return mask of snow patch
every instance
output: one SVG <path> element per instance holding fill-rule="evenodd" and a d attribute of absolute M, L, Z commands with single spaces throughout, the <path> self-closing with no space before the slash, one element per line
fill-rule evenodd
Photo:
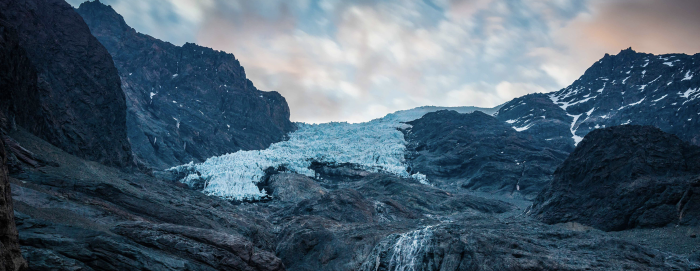
<path fill-rule="evenodd" d="M 623 109 L 627 107 L 630 107 L 638 105 L 642 103 L 646 98 L 646 97 L 634 103 L 632 103 L 628 105 L 624 105 L 618 109 L 618 111 Z"/>
<path fill-rule="evenodd" d="M 604 83 L 604 85 L 601 89 L 597 90 L 598 93 L 602 93 L 604 90 L 606 86 L 606 83 Z"/>
<path fill-rule="evenodd" d="M 151 101 L 153 98 L 156 94 L 157 93 L 151 92 L 150 93 L 150 97 Z"/>
<path fill-rule="evenodd" d="M 527 130 L 533 126 L 534 124 L 535 123 L 531 123 L 527 125 L 522 127 L 513 127 L 517 132 L 521 132 Z"/>
<path fill-rule="evenodd" d="M 686 73 L 684 78 L 681 81 L 691 80 L 693 78 L 693 74 L 691 74 L 691 71 L 687 71 L 687 73 Z"/>
<path fill-rule="evenodd" d="M 626 82 L 630 77 L 631 76 L 626 77 L 622 82 L 622 84 L 625 84 Z"/>
<path fill-rule="evenodd" d="M 173 74 L 172 76 L 173 78 L 178 76 L 178 74 Z"/>
<path fill-rule="evenodd" d="M 678 93 L 680 96 L 687 99 L 691 97 L 691 95 L 692 95 L 699 90 L 700 90 L 700 88 L 697 88 L 693 89 L 689 88 L 688 90 L 683 93 Z"/>
<path fill-rule="evenodd" d="M 653 102 L 657 102 L 667 97 L 668 95 L 669 94 L 665 94 L 665 95 L 658 99 L 651 101 Z"/>
<path fill-rule="evenodd" d="M 669 67 L 673 67 L 673 65 L 674 67 L 673 62 L 665 62 L 662 64 L 669 66 Z"/>
<path fill-rule="evenodd" d="M 575 130 L 576 123 L 581 115 L 582 114 L 577 115 L 573 115 L 567 114 L 568 116 L 573 117 L 573 120 L 571 125 L 570 130 L 573 136 L 572 137 L 575 142 L 575 145 L 582 141 L 583 138 L 577 135 L 576 134 L 577 127 Z"/>

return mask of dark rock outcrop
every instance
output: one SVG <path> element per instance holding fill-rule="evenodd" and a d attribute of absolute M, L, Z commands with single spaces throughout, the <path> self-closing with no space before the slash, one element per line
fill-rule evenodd
<path fill-rule="evenodd" d="M 657 127 L 695 145 L 700 145 L 700 118 L 697 114 L 700 110 L 700 54 L 691 55 L 677 54 L 656 55 L 636 52 L 631 49 L 622 50 L 618 55 L 606 55 L 588 69 L 582 76 L 569 86 L 554 93 L 527 95 L 513 100 L 503 105 L 496 115 L 500 120 L 510 122 L 513 127 L 530 127 L 525 133 L 548 140 L 561 141 L 562 136 L 569 130 L 567 137 L 579 141 L 588 133 L 595 129 L 625 124 L 648 125 Z"/>
<path fill-rule="evenodd" d="M 21 270 L 27 267 L 27 264 L 20 252 L 18 235 L 15 223 L 12 199 L 11 188 L 9 180 L 7 167 L 5 165 L 7 161 L 7 155 L 3 141 L 0 139 L 0 271 L 10 271 Z"/>
<path fill-rule="evenodd" d="M 72 154 L 108 165 L 121 166 L 131 165 L 132 161 L 131 151 L 126 132 L 126 105 L 117 71 L 107 50 L 91 35 L 88 27 L 72 7 L 62 0 L 25 0 L 13 1 L 5 0 L 0 2 L 0 12 L 4 16 L 3 28 L 10 27 L 17 33 L 20 49 L 12 49 L 26 53 L 26 59 L 19 53 L 14 53 L 9 56 L 12 61 L 1 65 L 23 65 L 21 69 L 12 70 L 7 77 L 13 81 L 3 81 L 2 85 L 16 85 L 2 91 L 10 91 L 15 122 L 33 133 Z M 32 68 L 25 65 L 27 58 Z"/>
<path fill-rule="evenodd" d="M 685 225 L 700 225 L 700 148 L 683 141 L 674 135 L 663 132 L 657 128 L 647 126 L 625 125 L 596 130 L 588 134 L 575 150 L 557 170 L 553 181 L 536 197 L 531 210 L 531 215 L 547 223 L 559 223 L 573 221 L 607 231 L 615 231 L 633 228 L 660 227 L 671 223 Z"/>
<path fill-rule="evenodd" d="M 472 190 L 507 193 L 511 194 L 516 193 L 532 198 L 551 180 L 554 170 L 568 156 L 566 151 L 557 150 L 558 146 L 533 136 L 518 132 L 503 122 L 481 112 L 462 114 L 452 111 L 440 111 L 429 113 L 417 120 L 408 122 L 412 127 L 404 131 L 407 144 L 407 162 L 412 173 L 419 172 L 426 175 L 431 182 L 444 186 L 457 186 Z"/>
<path fill-rule="evenodd" d="M 135 155 L 142 162 L 152 167 L 160 169 L 190 162 L 202 162 L 207 158 L 241 150 L 264 149 L 272 143 L 283 140 L 286 134 L 295 128 L 289 119 L 290 113 L 285 99 L 279 93 L 260 91 L 246 77 L 244 69 L 234 55 L 189 43 L 182 46 L 177 46 L 137 32 L 126 24 L 123 18 L 109 6 L 95 1 L 82 3 L 77 11 L 83 17 L 93 33 L 112 55 L 120 76 L 128 108 L 127 120 L 128 134 Z"/>
<path fill-rule="evenodd" d="M 19 44 L 19 38 L 17 32 L 7 20 L 1 12 L 0 15 L 0 127 L 6 131 L 15 129 L 17 123 L 26 124 L 35 119 L 40 119 L 39 111 L 39 103 L 36 72 L 25 52 Z"/>

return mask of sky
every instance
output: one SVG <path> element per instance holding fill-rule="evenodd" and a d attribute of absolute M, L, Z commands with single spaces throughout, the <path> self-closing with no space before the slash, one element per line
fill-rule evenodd
<path fill-rule="evenodd" d="M 235 54 L 258 89 L 282 93 L 290 106 L 292 121 L 315 123 L 334 121 L 362 122 L 396 111 L 425 105 L 493 107 L 528 93 L 556 91 L 572 83 L 591 65 L 607 53 L 614 54 L 630 46 L 636 51 L 656 54 L 677 53 L 695 54 L 700 52 L 700 0 L 379 0 L 102 0 L 123 16 L 128 24 L 138 31 L 178 45 L 190 42 Z M 76 7 L 84 0 L 67 0 Z"/>

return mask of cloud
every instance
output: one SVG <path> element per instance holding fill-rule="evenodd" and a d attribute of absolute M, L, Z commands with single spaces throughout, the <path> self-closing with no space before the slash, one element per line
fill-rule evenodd
<path fill-rule="evenodd" d="M 246 68 L 248 76 L 261 89 L 278 91 L 288 98 L 294 121 L 319 122 L 334 120 L 365 121 L 398 110 L 425 105 L 472 105 L 488 107 L 498 105 L 518 95 L 538 91 L 554 91 L 558 86 L 555 79 L 539 68 L 540 62 L 527 55 L 528 48 L 549 45 L 545 22 L 534 8 L 526 5 L 484 0 L 480 1 L 380 1 L 324 1 L 317 5 L 295 6 L 279 6 L 281 11 L 271 19 L 252 6 L 232 10 L 217 4 L 202 24 L 196 40 L 204 45 L 234 53 Z"/>
<path fill-rule="evenodd" d="M 657 1 L 651 0 L 392 0 L 380 1 L 358 0 L 280 0 L 258 1 L 230 0 L 160 0 L 148 1 L 126 0 L 102 0 L 111 4 L 137 30 L 177 44 L 188 41 L 232 53 L 240 60 L 251 80 L 262 90 L 281 92 L 290 105 L 293 120 L 307 122 L 364 121 L 398 110 L 425 105 L 459 106 L 466 105 L 491 107 L 527 93 L 555 91 L 569 84 L 606 53 L 615 53 L 630 46 L 638 50 L 657 54 L 675 52 L 694 53 L 700 51 L 697 33 L 699 2 L 692 0 Z"/>
<path fill-rule="evenodd" d="M 551 35 L 554 42 L 553 46 L 534 49 L 531 53 L 547 60 L 539 67 L 563 86 L 568 85 L 581 75 L 591 64 L 603 57 L 605 53 L 616 54 L 622 49 L 631 47 L 637 51 L 658 54 L 679 53 L 694 54 L 700 52 L 700 36 L 697 35 L 700 23 L 700 1 L 688 0 L 657 1 L 651 0 L 620 0 L 610 1 L 596 0 L 589 3 L 586 11 L 561 24 L 551 26 Z"/>

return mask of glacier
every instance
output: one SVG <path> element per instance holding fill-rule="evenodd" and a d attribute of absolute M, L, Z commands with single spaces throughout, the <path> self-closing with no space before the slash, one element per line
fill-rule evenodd
<path fill-rule="evenodd" d="M 269 168 L 315 177 L 316 173 L 310 168 L 312 162 L 335 164 L 351 163 L 371 172 L 386 172 L 402 177 L 415 179 L 424 184 L 428 184 L 426 176 L 419 173 L 409 174 L 404 158 L 406 143 L 403 133 L 399 130 L 411 127 L 406 122 L 420 118 L 426 113 L 444 109 L 454 110 L 463 113 L 479 110 L 489 114 L 496 112 L 498 108 L 487 109 L 472 107 L 458 107 L 448 108 L 427 106 L 393 113 L 381 118 L 362 123 L 335 122 L 318 124 L 297 123 L 299 129 L 289 134 L 289 140 L 272 144 L 266 150 L 240 151 L 210 158 L 202 163 L 196 164 L 192 162 L 168 169 L 170 171 L 185 177 L 179 180 L 191 187 L 203 186 L 202 192 L 211 196 L 215 196 L 230 200 L 258 200 L 267 196 L 266 191 L 259 189 L 256 184 L 265 176 L 265 170 Z"/>

